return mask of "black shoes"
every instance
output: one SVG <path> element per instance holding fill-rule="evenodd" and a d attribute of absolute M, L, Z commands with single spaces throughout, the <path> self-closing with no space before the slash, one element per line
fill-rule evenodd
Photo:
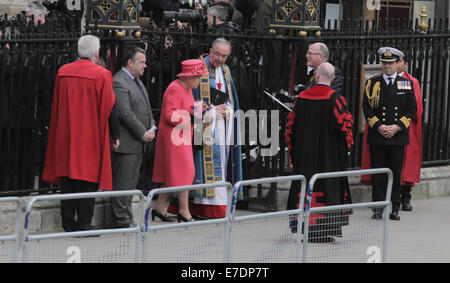
<path fill-rule="evenodd" d="M 381 220 L 382 218 L 382 213 L 380 212 L 374 212 L 371 218 L 377 220 Z"/>
<path fill-rule="evenodd" d="M 89 224 L 88 225 L 82 226 L 77 227 L 76 231 L 85 231 L 94 230 L 98 230 L 98 228 L 96 226 Z"/>
<path fill-rule="evenodd" d="M 372 209 L 372 211 L 373 213 L 371 218 L 377 220 L 381 220 L 382 218 L 384 209 L 380 208 L 376 208 Z"/>
<path fill-rule="evenodd" d="M 335 243 L 336 241 L 334 237 L 329 236 L 325 236 L 323 237 L 316 237 L 308 238 L 308 242 L 311 243 Z"/>
<path fill-rule="evenodd" d="M 409 201 L 404 201 L 406 202 L 402 202 L 401 210 L 404 211 L 412 211 L 412 207 Z"/>
<path fill-rule="evenodd" d="M 155 219 L 155 217 L 159 218 L 162 222 L 174 222 L 174 220 L 168 217 L 167 216 L 160 213 L 154 209 L 151 212 L 152 217 L 152 221 L 156 220 Z"/>
<path fill-rule="evenodd" d="M 133 228 L 137 227 L 137 224 L 133 221 L 129 223 L 118 224 L 117 223 L 116 228 L 122 229 L 121 228 L 123 229 L 124 228 Z"/>
<path fill-rule="evenodd" d="M 399 217 L 398 211 L 394 210 L 393 210 L 391 214 L 389 215 L 389 219 L 397 221 L 401 220 L 400 219 L 400 215 Z"/>
<path fill-rule="evenodd" d="M 151 212 L 152 217 L 152 221 L 156 220 L 155 219 L 155 217 L 160 219 L 163 222 L 174 222 L 174 220 L 172 218 L 168 217 L 167 216 L 160 213 L 154 209 Z M 193 216 L 189 219 L 185 218 L 183 215 L 179 214 L 178 213 L 177 218 L 179 223 L 182 222 L 193 222 L 194 220 Z"/>
<path fill-rule="evenodd" d="M 81 226 L 75 225 L 63 225 L 63 228 L 65 232 L 69 232 L 86 231 L 93 230 L 97 230 L 99 229 L 95 226 L 90 224 Z"/>
<path fill-rule="evenodd" d="M 392 220 L 399 221 L 400 219 L 400 215 L 399 217 L 398 211 L 394 210 L 389 215 L 389 219 Z M 381 212 L 373 212 L 372 216 L 371 218 L 375 220 L 382 220 L 383 218 L 383 213 Z"/>
<path fill-rule="evenodd" d="M 178 214 L 178 220 L 179 224 L 181 222 L 194 222 L 194 219 L 192 217 L 189 219 L 186 218 L 180 214 Z"/>
<path fill-rule="evenodd" d="M 194 215 L 193 217 L 195 221 L 200 221 L 209 220 L 210 218 L 198 215 Z"/>
<path fill-rule="evenodd" d="M 87 231 L 98 230 L 99 228 L 93 225 L 89 224 L 88 225 L 82 226 L 78 226 L 75 231 L 77 232 L 80 231 Z M 97 235 L 93 234 L 95 235 L 82 236 L 74 237 L 77 238 L 85 238 L 100 237 L 100 235 Z"/>

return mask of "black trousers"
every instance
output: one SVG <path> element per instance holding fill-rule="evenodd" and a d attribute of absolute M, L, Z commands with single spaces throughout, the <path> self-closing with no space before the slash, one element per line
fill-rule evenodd
<path fill-rule="evenodd" d="M 89 198 L 85 199 L 61 200 L 61 209 L 62 227 L 67 232 L 82 230 L 90 225 L 94 212 L 95 202 L 95 198 Z M 79 180 L 70 179 L 66 177 L 61 177 L 61 194 L 96 192 L 99 186 L 95 183 Z M 76 215 L 77 219 L 75 220 Z"/>
<path fill-rule="evenodd" d="M 400 207 L 401 175 L 404 158 L 404 146 L 385 146 L 371 145 L 370 148 L 371 168 L 388 168 L 392 170 L 393 176 L 393 181 L 391 197 L 392 206 L 393 210 L 398 211 Z M 386 174 L 377 174 L 372 176 L 372 201 L 383 201 L 386 199 L 387 183 L 388 178 Z"/>

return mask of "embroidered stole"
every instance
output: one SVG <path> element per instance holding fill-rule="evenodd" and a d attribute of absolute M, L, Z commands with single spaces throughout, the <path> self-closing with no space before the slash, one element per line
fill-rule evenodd
<path fill-rule="evenodd" d="M 211 125 L 211 121 L 203 121 L 202 125 L 203 141 L 203 161 L 205 180 L 205 184 L 213 183 L 222 180 L 222 171 L 221 160 L 214 159 L 214 153 L 213 134 Z M 210 79 L 215 79 L 215 73 L 212 67 L 205 60 L 202 55 L 201 59 L 210 73 L 201 77 L 200 88 L 200 96 L 203 101 L 209 104 L 211 103 L 210 94 Z M 233 106 L 230 78 L 230 70 L 225 64 L 222 68 L 225 75 L 225 81 L 227 88 L 229 99 Z M 215 188 L 207 188 L 205 195 L 207 197 L 216 197 Z M 220 157 L 220 150 L 219 155 Z"/>

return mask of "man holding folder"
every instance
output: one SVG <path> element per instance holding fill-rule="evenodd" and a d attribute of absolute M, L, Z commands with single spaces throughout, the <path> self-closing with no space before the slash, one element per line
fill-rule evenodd
<path fill-rule="evenodd" d="M 233 184 L 242 180 L 242 172 L 239 119 L 238 113 L 239 107 L 237 92 L 228 67 L 225 63 L 231 52 L 231 43 L 222 37 L 213 42 L 210 53 L 201 57 L 210 73 L 202 77 L 200 87 L 193 91 L 195 100 L 201 100 L 214 106 L 212 112 L 215 113 L 210 121 L 203 121 L 203 143 L 200 150 L 194 150 L 194 161 L 196 168 L 195 184 L 220 182 L 227 181 Z M 197 192 L 191 211 L 192 215 L 209 218 L 221 218 L 226 216 L 227 196 L 227 189 L 222 186 Z"/>

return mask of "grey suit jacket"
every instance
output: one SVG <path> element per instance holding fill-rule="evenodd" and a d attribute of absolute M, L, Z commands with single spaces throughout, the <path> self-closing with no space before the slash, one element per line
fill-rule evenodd
<path fill-rule="evenodd" d="M 120 122 L 120 145 L 117 152 L 124 153 L 142 153 L 144 150 L 144 144 L 141 139 L 147 130 L 149 130 L 155 123 L 152 113 L 148 95 L 142 82 L 139 79 L 138 81 L 145 93 L 145 98 L 141 93 L 140 89 L 134 80 L 125 72 L 121 69 L 115 74 L 113 82 L 113 87 L 116 97 L 116 103 L 119 110 Z"/>

